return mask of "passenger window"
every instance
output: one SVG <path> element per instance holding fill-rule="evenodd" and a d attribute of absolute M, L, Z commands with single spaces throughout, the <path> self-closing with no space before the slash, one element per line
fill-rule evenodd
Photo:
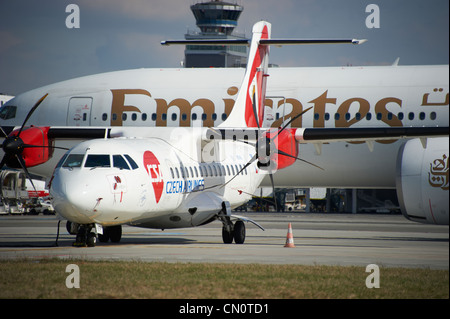
<path fill-rule="evenodd" d="M 403 112 L 399 112 L 398 114 L 398 118 L 400 121 L 404 119 L 404 115 Z"/>
<path fill-rule="evenodd" d="M 95 154 L 91 154 L 87 156 L 86 162 L 84 166 L 85 167 L 93 168 L 94 167 L 110 167 L 110 156 L 101 154 L 102 155 Z"/>
<path fill-rule="evenodd" d="M 212 170 L 210 165 L 207 166 L 207 167 L 209 175 L 212 177 L 213 175 Z"/>
<path fill-rule="evenodd" d="M 424 112 L 420 112 L 419 116 L 420 120 L 425 120 L 425 113 Z"/>
<path fill-rule="evenodd" d="M 436 120 L 436 116 L 437 118 L 436 113 L 437 112 L 431 112 L 430 115 L 430 119 L 432 120 Z"/>
<path fill-rule="evenodd" d="M 170 168 L 172 179 L 176 178 L 175 177 L 173 169 L 170 167 Z"/>
<path fill-rule="evenodd" d="M 147 119 L 147 114 L 146 113 L 142 113 L 141 117 L 142 121 L 146 121 Z"/>
<path fill-rule="evenodd" d="M 178 180 L 180 177 L 180 175 L 177 167 L 176 169 L 175 167 L 176 177 Z"/>
<path fill-rule="evenodd" d="M 194 174 L 192 168 L 193 167 L 189 167 L 190 173 L 192 178 L 194 178 Z"/>
<path fill-rule="evenodd" d="M 137 115 L 138 114 L 134 113 L 132 115 L 132 121 L 136 121 L 137 119 Z"/>
<path fill-rule="evenodd" d="M 156 113 L 152 113 L 151 119 L 153 120 L 151 121 L 156 121 L 157 119 L 157 114 Z"/>
<path fill-rule="evenodd" d="M 113 155 L 113 167 L 121 169 L 131 170 L 130 169 L 124 158 L 120 155 Z"/>
<path fill-rule="evenodd" d="M 371 113 L 367 113 L 366 116 L 366 120 L 370 121 L 372 117 L 372 114 Z"/>
<path fill-rule="evenodd" d="M 102 115 L 102 119 L 103 121 L 107 121 L 108 116 L 107 113 L 103 113 Z"/>
<path fill-rule="evenodd" d="M 196 167 L 194 167 L 195 174 L 198 179 L 199 176 L 198 171 Z"/>
<path fill-rule="evenodd" d="M 408 119 L 410 120 L 414 120 L 414 116 L 415 117 L 413 112 L 410 112 L 408 115 Z"/>
<path fill-rule="evenodd" d="M 139 167 L 136 163 L 129 155 L 126 154 L 124 155 L 125 157 L 128 161 L 130 165 L 133 170 L 137 169 Z"/>
<path fill-rule="evenodd" d="M 184 180 L 185 176 L 185 175 L 183 167 L 180 167 L 181 176 Z"/>

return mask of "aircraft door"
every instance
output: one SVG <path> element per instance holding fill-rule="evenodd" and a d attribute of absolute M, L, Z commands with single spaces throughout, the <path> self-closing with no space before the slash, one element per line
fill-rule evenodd
<path fill-rule="evenodd" d="M 92 97 L 75 97 L 70 99 L 69 103 L 67 119 L 67 126 L 89 126 L 90 122 L 92 102 Z"/>

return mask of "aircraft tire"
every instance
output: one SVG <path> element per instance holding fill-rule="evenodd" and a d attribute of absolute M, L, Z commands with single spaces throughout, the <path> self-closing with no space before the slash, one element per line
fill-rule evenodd
<path fill-rule="evenodd" d="M 95 247 L 96 245 L 97 240 L 97 236 L 94 232 L 90 232 L 87 237 L 86 244 L 89 247 Z"/>
<path fill-rule="evenodd" d="M 109 236 L 111 242 L 116 243 L 120 242 L 122 234 L 122 226 L 120 225 L 116 226 L 112 226 L 108 228 Z"/>
<path fill-rule="evenodd" d="M 231 244 L 233 241 L 233 232 L 227 230 L 227 227 L 223 226 L 222 231 L 222 237 L 224 244 Z"/>
<path fill-rule="evenodd" d="M 106 226 L 103 231 L 103 234 L 98 234 L 98 238 L 101 243 L 106 243 L 108 242 L 110 238 L 109 233 L 106 228 Z"/>
<path fill-rule="evenodd" d="M 245 240 L 246 235 L 246 231 L 244 222 L 239 220 L 235 223 L 233 233 L 234 239 L 236 244 L 243 244 Z"/>

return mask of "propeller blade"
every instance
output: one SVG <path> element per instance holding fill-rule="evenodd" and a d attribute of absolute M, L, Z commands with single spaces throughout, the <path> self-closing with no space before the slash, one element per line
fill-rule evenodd
<path fill-rule="evenodd" d="M 244 167 L 236 174 L 226 183 L 221 186 L 224 187 L 229 183 L 235 178 L 243 171 L 249 166 L 257 159 L 257 155 L 255 154 L 245 166 L 244 164 Z"/>
<path fill-rule="evenodd" d="M 1 133 L 3 133 L 4 138 L 7 138 L 8 136 L 5 131 L 4 131 L 2 127 L 0 127 Z"/>
<path fill-rule="evenodd" d="M 35 104 L 27 115 L 17 135 L 18 136 L 19 136 L 25 125 L 28 120 L 37 108 L 43 101 L 48 95 L 48 93 L 47 93 L 36 102 L 36 104 Z"/>
<path fill-rule="evenodd" d="M 284 130 L 294 121 L 298 118 L 300 117 L 312 108 L 314 107 L 309 107 L 309 108 L 303 111 L 299 114 L 289 120 L 278 132 L 272 139 L 273 140 Z"/>
<path fill-rule="evenodd" d="M 0 164 L 0 171 L 6 163 L 6 159 L 7 161 L 6 156 L 8 155 L 5 154 Z"/>
<path fill-rule="evenodd" d="M 313 166 L 322 170 L 324 170 L 323 168 L 310 162 L 300 158 L 294 156 L 290 154 L 283 152 L 285 151 L 277 150 L 278 154 L 290 157 L 300 161 L 304 162 Z"/>
<path fill-rule="evenodd" d="M 35 192 L 37 193 L 37 190 L 32 180 L 31 174 L 30 174 L 22 157 L 20 157 L 16 154 L 15 156 L 18 161 L 20 165 L 24 171 L 27 177 L 30 181 L 32 185 Z"/>
<path fill-rule="evenodd" d="M 260 129 L 260 125 L 257 111 L 256 107 L 255 98 L 255 90 L 253 87 L 253 92 L 252 103 L 253 111 L 255 118 L 258 129 Z"/>
<path fill-rule="evenodd" d="M 276 196 L 275 187 L 273 177 L 272 171 L 271 173 L 270 171 L 269 176 L 270 178 L 273 191 L 273 198 L 275 206 L 275 209 L 277 213 L 278 211 Z"/>
<path fill-rule="evenodd" d="M 69 148 L 53 146 L 47 145 L 48 146 L 42 145 L 36 145 L 28 144 L 24 144 L 23 147 L 26 148 L 51 148 L 56 149 L 67 150 L 65 151 L 69 150 Z"/>

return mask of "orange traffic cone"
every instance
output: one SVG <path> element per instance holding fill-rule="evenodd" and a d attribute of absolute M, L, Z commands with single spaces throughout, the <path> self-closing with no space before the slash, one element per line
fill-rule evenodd
<path fill-rule="evenodd" d="M 287 234 L 286 243 L 284 247 L 293 248 L 295 248 L 293 236 L 291 223 L 289 223 L 288 232 Z"/>

